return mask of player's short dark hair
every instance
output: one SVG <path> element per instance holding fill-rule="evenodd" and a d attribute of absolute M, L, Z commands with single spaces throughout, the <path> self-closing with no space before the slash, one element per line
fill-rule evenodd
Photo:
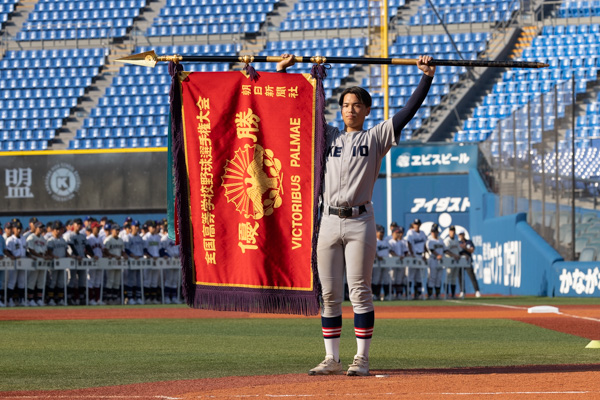
<path fill-rule="evenodd" d="M 345 89 L 340 96 L 339 101 L 339 105 L 342 106 L 344 98 L 346 94 L 354 94 L 361 102 L 363 104 L 367 107 L 371 107 L 372 103 L 372 99 L 369 93 L 363 87 L 354 86 Z"/>

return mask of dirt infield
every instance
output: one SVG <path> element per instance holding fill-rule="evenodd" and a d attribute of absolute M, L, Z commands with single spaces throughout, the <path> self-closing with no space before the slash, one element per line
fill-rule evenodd
<path fill-rule="evenodd" d="M 600 399 L 600 363 L 589 365 L 557 365 L 413 370 L 388 370 L 372 371 L 372 376 L 359 378 L 342 376 L 324 377 L 310 377 L 305 374 L 239 377 L 150 383 L 63 391 L 25 391 L 0 393 L 1 399 L 240 399 L 305 398 L 312 399 L 353 399 L 357 398 L 382 399 L 472 400 L 489 399 L 563 400 Z M 426 319 L 438 318 L 455 319 L 510 319 L 590 339 L 600 339 L 600 306 L 560 306 L 560 314 L 529 314 L 526 307 L 500 306 L 482 303 L 476 305 L 444 307 L 422 306 L 376 307 L 377 319 L 407 318 Z M 317 318 L 291 316 L 207 311 L 184 308 L 63 308 L 30 309 L 26 308 L 0 310 L 0 321 L 33 320 L 198 318 Z M 351 308 L 346 308 L 343 315 L 352 316 Z"/>

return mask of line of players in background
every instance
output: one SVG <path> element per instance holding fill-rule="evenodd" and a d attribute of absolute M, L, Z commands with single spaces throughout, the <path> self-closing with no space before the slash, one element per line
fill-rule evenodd
<path fill-rule="evenodd" d="M 385 231 L 383 226 L 377 224 L 377 260 L 383 260 L 389 257 L 422 257 L 428 266 L 427 277 L 427 299 L 440 298 L 444 273 L 447 273 L 447 297 L 456 298 L 456 282 L 458 278 L 460 289 L 459 297 L 464 298 L 462 269 L 456 268 L 449 268 L 445 271 L 441 264 L 442 257 L 450 257 L 457 260 L 461 257 L 465 257 L 469 263 L 469 267 L 465 269 L 474 288 L 476 297 L 480 297 L 479 287 L 472 266 L 472 254 L 475 249 L 473 242 L 466 238 L 463 230 L 457 232 L 454 226 L 449 226 L 448 235 L 443 241 L 439 236 L 439 227 L 437 223 L 432 224 L 429 237 L 420 229 L 421 221 L 416 218 L 404 238 L 404 227 L 399 227 L 396 222 L 392 222 L 390 226 L 391 235 L 384 237 Z M 424 274 L 422 269 L 410 268 L 407 274 L 406 268 L 373 268 L 372 288 L 375 300 L 408 299 L 412 290 L 412 298 L 416 300 L 424 298 L 423 288 Z M 392 290 L 395 293 L 390 293 L 390 282 Z"/>
<path fill-rule="evenodd" d="M 91 217 L 74 219 L 66 222 L 56 221 L 45 225 L 34 217 L 29 220 L 29 227 L 24 231 L 21 221 L 14 219 L 4 224 L 3 234 L 0 238 L 0 259 L 7 257 L 13 260 L 24 257 L 45 260 L 69 257 L 77 260 L 106 258 L 117 259 L 138 259 L 179 258 L 179 247 L 168 237 L 166 220 L 158 221 L 147 220 L 143 225 L 128 216 L 122 227 L 105 217 L 98 221 Z M 72 270 L 37 270 L 33 271 L 15 270 L 0 271 L 0 307 L 59 305 L 86 305 L 86 282 L 88 289 L 89 305 L 121 304 L 121 271 L 117 269 L 76 269 Z M 123 272 L 125 304 L 159 304 L 163 298 L 160 283 L 160 272 L 156 269 L 144 269 L 142 282 L 140 271 L 127 269 Z M 168 269 L 164 271 L 164 304 L 181 303 L 178 289 L 180 283 L 178 270 Z M 65 299 L 65 281 L 67 281 L 67 299 Z M 24 295 L 27 286 L 27 299 Z"/>

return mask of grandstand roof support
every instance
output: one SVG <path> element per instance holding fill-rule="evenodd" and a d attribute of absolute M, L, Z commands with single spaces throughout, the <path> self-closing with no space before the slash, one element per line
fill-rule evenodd
<path fill-rule="evenodd" d="M 153 51 L 138 54 L 118 59 L 115 61 L 149 67 L 155 67 L 158 62 L 224 62 L 233 63 L 238 62 L 248 64 L 254 62 L 279 62 L 283 58 L 279 56 L 207 56 L 181 55 L 159 56 Z M 417 59 L 390 58 L 352 57 L 333 57 L 311 56 L 295 56 L 295 61 L 299 63 L 336 64 L 369 64 L 392 65 L 417 65 Z M 540 62 L 504 61 L 474 60 L 458 60 L 432 59 L 429 64 L 437 66 L 491 67 L 506 68 L 544 68 L 550 65 Z"/>

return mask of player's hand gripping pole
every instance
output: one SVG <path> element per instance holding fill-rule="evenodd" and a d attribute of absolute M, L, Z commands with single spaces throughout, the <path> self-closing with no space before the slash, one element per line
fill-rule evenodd
<path fill-rule="evenodd" d="M 154 51 L 145 52 L 121 58 L 116 60 L 118 62 L 127 63 L 142 66 L 151 67 L 155 67 L 158 62 L 223 62 L 234 63 L 238 62 L 248 64 L 254 62 L 272 62 L 276 63 L 282 60 L 282 56 L 253 56 L 249 55 L 241 56 L 203 56 L 187 55 L 157 56 Z M 417 65 L 417 59 L 388 58 L 349 57 L 295 56 L 295 63 L 332 64 L 377 64 L 400 65 Z M 544 68 L 550 66 L 546 63 L 534 62 L 504 61 L 472 60 L 444 60 L 432 59 L 429 64 L 437 66 L 491 67 L 508 68 Z"/>

